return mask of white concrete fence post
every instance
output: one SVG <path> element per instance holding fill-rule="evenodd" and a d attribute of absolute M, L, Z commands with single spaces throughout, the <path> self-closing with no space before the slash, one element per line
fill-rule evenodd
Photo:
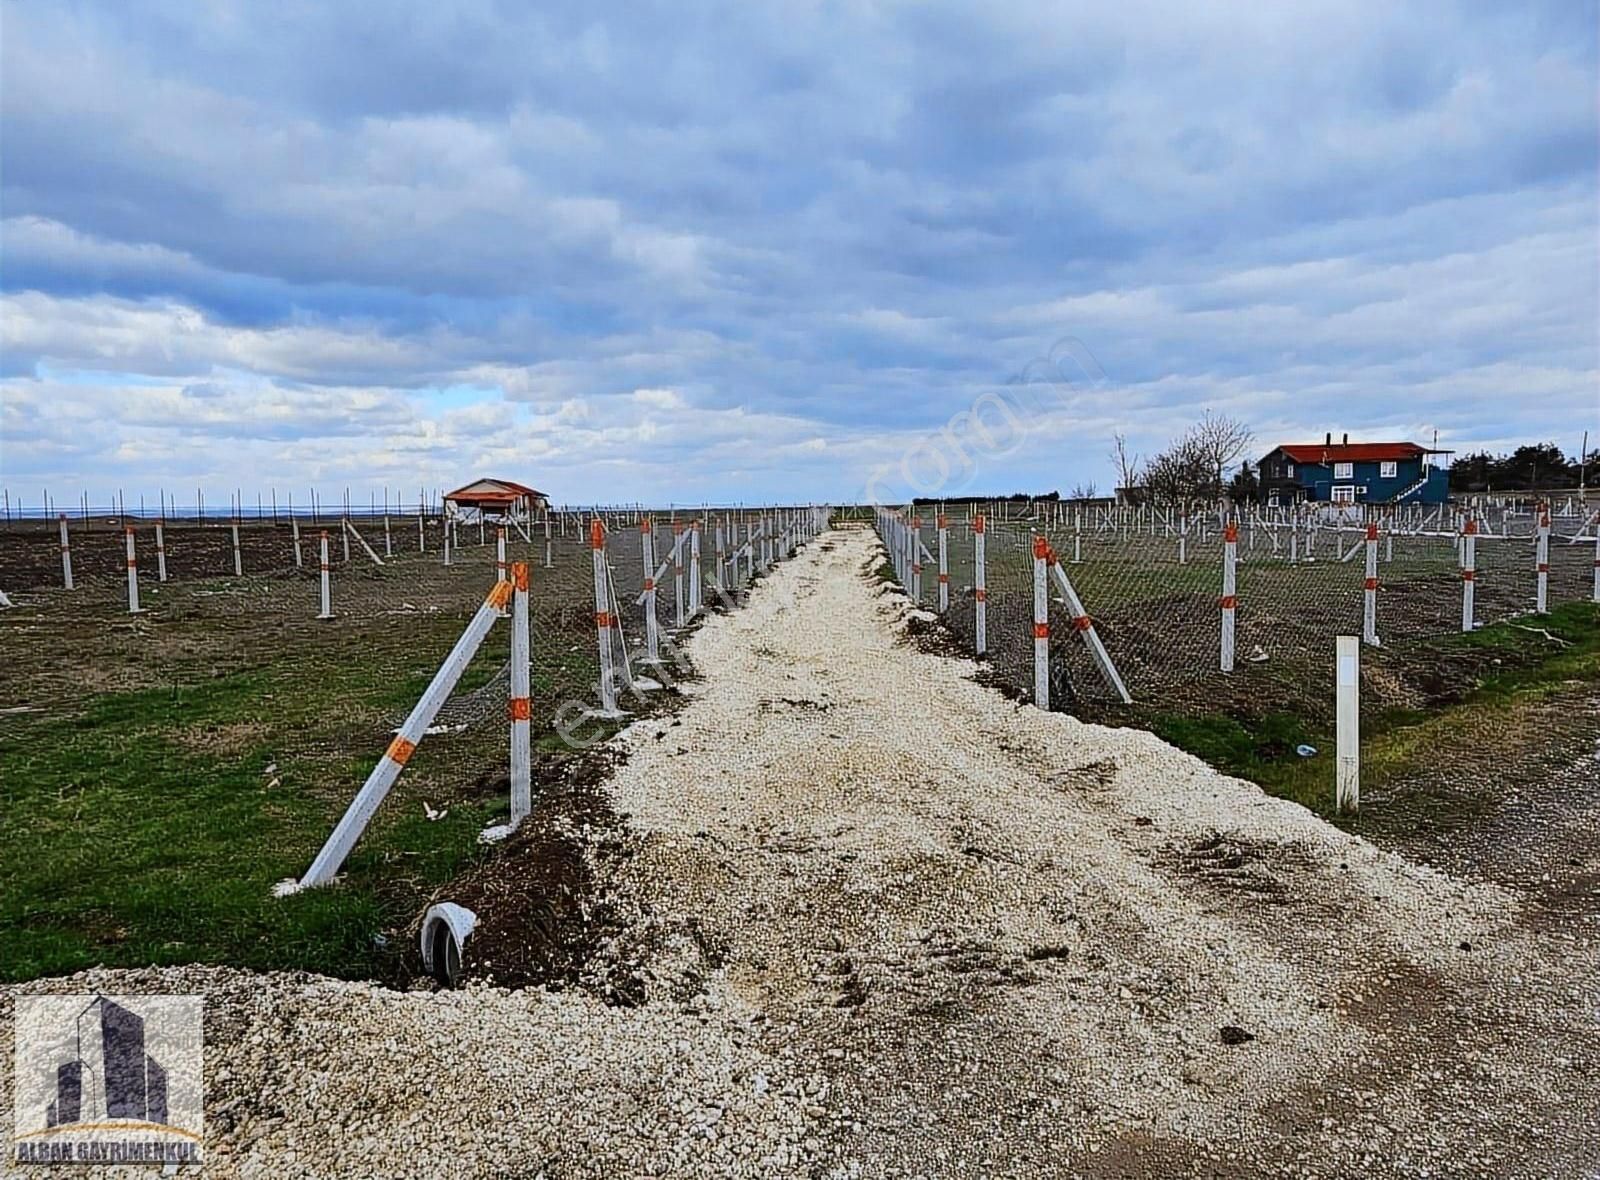
<path fill-rule="evenodd" d="M 61 513 L 58 520 L 59 538 L 63 582 L 64 590 L 74 590 L 74 583 L 68 531 L 68 522 L 66 513 Z"/>
<path fill-rule="evenodd" d="M 1476 563 L 1475 559 L 1477 526 L 1475 518 L 1469 516 L 1464 524 L 1461 539 L 1461 574 L 1463 586 L 1462 613 L 1462 632 L 1471 632 L 1475 625 L 1474 597 L 1476 576 Z"/>
<path fill-rule="evenodd" d="M 529 581 L 527 563 L 517 562 L 512 565 L 512 630 L 510 660 L 510 691 L 508 705 L 510 724 L 510 826 L 515 829 L 531 812 L 531 683 L 529 617 Z"/>
<path fill-rule="evenodd" d="M 980 513 L 972 518 L 975 569 L 974 578 L 975 622 L 975 643 L 976 655 L 986 654 L 986 627 L 987 605 L 985 548 L 986 544 L 985 517 Z"/>
<path fill-rule="evenodd" d="M 385 558 L 391 558 L 393 555 L 390 516 L 386 511 L 383 518 L 384 536 Z"/>
<path fill-rule="evenodd" d="M 1537 578 L 1536 601 L 1536 612 L 1542 614 L 1548 613 L 1548 591 L 1550 560 L 1551 519 L 1548 504 L 1542 504 L 1539 509 L 1536 549 L 1536 568 Z"/>
<path fill-rule="evenodd" d="M 690 551 L 689 587 L 689 609 L 691 617 L 698 615 L 702 606 L 702 593 L 703 581 L 700 546 L 700 520 L 690 521 L 688 542 Z"/>
<path fill-rule="evenodd" d="M 922 580 L 923 568 L 921 552 L 922 544 L 921 532 L 922 522 L 921 517 L 913 517 L 912 523 L 911 551 L 910 551 L 912 575 L 912 598 L 920 607 L 922 599 Z"/>
<path fill-rule="evenodd" d="M 231 526 L 232 543 L 235 577 L 242 577 L 242 557 L 238 521 L 234 520 Z"/>
<path fill-rule="evenodd" d="M 424 509 L 419 501 L 418 525 L 419 547 L 419 552 L 425 552 Z"/>
<path fill-rule="evenodd" d="M 1039 708 L 1048 710 L 1050 706 L 1049 667 L 1049 610 L 1047 566 L 1049 549 L 1045 536 L 1035 535 L 1033 539 L 1033 637 L 1034 659 L 1034 702 Z"/>
<path fill-rule="evenodd" d="M 1237 594 L 1237 569 L 1238 531 L 1236 523 L 1228 521 L 1224 531 L 1223 580 L 1222 591 L 1219 601 L 1221 612 L 1221 634 L 1220 671 L 1233 672 L 1235 665 Z"/>
<path fill-rule="evenodd" d="M 168 580 L 166 564 L 166 550 L 164 542 L 164 519 L 158 519 L 155 525 L 158 582 L 164 583 Z"/>
<path fill-rule="evenodd" d="M 125 534 L 129 614 L 141 613 L 142 609 L 140 606 L 134 527 L 126 526 Z"/>
<path fill-rule="evenodd" d="M 1359 765 L 1360 761 L 1359 684 L 1360 642 L 1355 636 L 1338 636 L 1336 643 L 1336 811 L 1340 813 L 1359 812 L 1360 782 Z"/>
<path fill-rule="evenodd" d="M 1366 542 L 1362 641 L 1371 646 L 1380 646 L 1377 629 L 1377 595 L 1379 587 L 1378 568 L 1378 526 L 1374 520 L 1366 525 Z"/>
<path fill-rule="evenodd" d="M 300 881 L 296 888 L 320 887 L 331 882 L 412 755 L 503 608 L 513 589 L 509 583 L 496 583 L 427 687 Z M 325 550 L 326 533 L 321 534 Z"/>
<path fill-rule="evenodd" d="M 611 610 L 608 586 L 609 581 L 605 550 L 605 526 L 597 516 L 590 524 L 590 542 L 592 554 L 595 596 L 595 618 L 598 642 L 600 710 L 592 715 L 607 719 L 614 719 L 623 715 L 617 704 L 613 664 L 614 658 L 612 636 L 615 621 Z"/>
<path fill-rule="evenodd" d="M 659 663 L 659 630 L 655 576 L 656 563 L 654 554 L 653 521 L 646 516 L 640 524 L 641 548 L 644 575 L 643 590 L 646 624 L 646 662 L 653 664 Z"/>
<path fill-rule="evenodd" d="M 327 530 L 321 530 L 320 535 L 320 612 L 316 617 L 320 619 L 330 619 L 334 617 L 331 608 L 331 580 Z"/>
<path fill-rule="evenodd" d="M 442 530 L 443 535 L 442 552 L 442 564 L 449 567 L 452 563 L 451 553 L 452 549 L 452 530 L 450 522 L 446 522 Z"/>
<path fill-rule="evenodd" d="M 301 543 L 300 529 L 297 517 L 291 517 L 292 544 L 296 569 L 303 568 L 303 557 Z"/>
<path fill-rule="evenodd" d="M 349 537 L 351 527 L 348 516 L 342 517 L 340 532 L 342 544 L 342 563 L 348 564 L 350 560 Z"/>
<path fill-rule="evenodd" d="M 672 526 L 674 537 L 673 562 L 675 597 L 675 627 L 680 628 L 685 627 L 686 619 L 684 584 L 684 561 L 683 550 L 685 529 L 682 522 L 674 521 Z"/>
<path fill-rule="evenodd" d="M 1593 580 L 1592 598 L 1594 602 L 1600 603 L 1600 519 L 1596 519 L 1596 533 Z"/>
<path fill-rule="evenodd" d="M 938 533 L 938 588 L 939 610 L 942 615 L 948 610 L 949 602 L 948 530 L 948 520 L 946 515 L 942 512 L 937 515 L 936 521 Z"/>

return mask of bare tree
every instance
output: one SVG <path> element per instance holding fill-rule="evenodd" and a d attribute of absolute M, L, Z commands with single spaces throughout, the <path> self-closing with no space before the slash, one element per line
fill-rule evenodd
<path fill-rule="evenodd" d="M 1201 421 L 1189 427 L 1165 450 L 1148 461 L 1143 470 L 1144 483 L 1152 497 L 1167 501 L 1190 500 L 1212 501 L 1221 497 L 1228 484 L 1228 472 L 1248 450 L 1254 437 L 1253 432 L 1241 422 L 1226 415 L 1215 415 L 1208 409 Z"/>
<path fill-rule="evenodd" d="M 1129 451 L 1126 435 L 1119 431 L 1113 435 L 1113 449 L 1109 456 L 1117 474 L 1117 488 L 1128 489 L 1136 487 L 1141 479 L 1142 473 L 1140 456 Z"/>
<path fill-rule="evenodd" d="M 1089 500 L 1096 499 L 1098 495 L 1097 486 L 1093 480 L 1085 484 L 1076 484 L 1070 492 L 1069 499 L 1074 500 Z"/>
<path fill-rule="evenodd" d="M 1214 475 L 1216 488 L 1220 491 L 1226 484 L 1227 473 L 1248 451 L 1255 438 L 1253 431 L 1242 422 L 1226 414 L 1214 414 L 1208 409 L 1201 420 L 1188 430 L 1186 437 Z"/>

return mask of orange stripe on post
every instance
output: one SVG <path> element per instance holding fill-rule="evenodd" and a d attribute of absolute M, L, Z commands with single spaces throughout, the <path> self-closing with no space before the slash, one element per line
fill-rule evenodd
<path fill-rule="evenodd" d="M 613 622 L 613 616 L 607 612 L 596 612 L 595 617 L 597 628 L 604 629 L 609 628 Z"/>
<path fill-rule="evenodd" d="M 1225 542 L 1236 543 L 1238 539 L 1238 528 L 1236 523 L 1230 521 L 1226 524 L 1224 536 Z"/>
<path fill-rule="evenodd" d="M 1042 559 L 1047 558 L 1049 551 L 1048 541 L 1042 536 L 1035 536 L 1033 540 L 1033 555 L 1035 559 Z"/>
<path fill-rule="evenodd" d="M 1224 610 L 1233 610 L 1237 608 L 1238 600 L 1238 596 L 1222 596 L 1219 600 L 1220 607 Z"/>
<path fill-rule="evenodd" d="M 531 699 L 527 697 L 511 697 L 508 703 L 509 718 L 513 721 L 531 721 Z"/>
<path fill-rule="evenodd" d="M 590 532 L 590 544 L 592 549 L 603 549 L 605 542 L 605 530 L 602 522 L 597 518 L 591 521 Z"/>
<path fill-rule="evenodd" d="M 497 582 L 490 590 L 485 600 L 487 604 L 498 609 L 504 607 L 511 597 L 512 589 L 512 582 L 502 580 Z"/>
<path fill-rule="evenodd" d="M 526 562 L 517 562 L 512 564 L 513 576 L 513 583 L 517 591 L 526 592 L 529 586 L 528 569 Z"/>
<path fill-rule="evenodd" d="M 1375 578 L 1366 578 L 1364 585 L 1364 589 L 1368 591 L 1376 591 L 1379 587 L 1379 579 Z"/>
<path fill-rule="evenodd" d="M 1081 631 L 1087 631 L 1093 628 L 1093 624 L 1092 619 L 1086 615 L 1076 617 L 1073 621 L 1073 625 L 1076 630 Z"/>
<path fill-rule="evenodd" d="M 987 593 L 986 589 L 975 589 L 975 601 L 980 602 L 987 602 Z M 1600 562 L 1597 562 L 1597 566 L 1600 566 Z"/>
<path fill-rule="evenodd" d="M 972 527 L 974 533 L 981 534 L 985 532 L 985 519 L 982 514 L 978 514 L 973 518 Z"/>
<path fill-rule="evenodd" d="M 397 735 L 392 741 L 386 751 L 386 756 L 402 767 L 406 765 L 415 750 L 416 744 L 401 735 Z"/>
<path fill-rule="evenodd" d="M 1463 581 L 1470 582 L 1475 581 L 1475 571 L 1469 570 L 1462 570 L 1462 577 Z"/>
<path fill-rule="evenodd" d="M 1049 623 L 1035 623 L 1033 626 L 1034 639 L 1047 639 L 1049 636 Z"/>

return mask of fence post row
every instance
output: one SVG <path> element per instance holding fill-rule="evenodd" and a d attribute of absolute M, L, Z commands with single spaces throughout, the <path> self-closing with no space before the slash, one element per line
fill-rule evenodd
<path fill-rule="evenodd" d="M 1224 538 L 1223 579 L 1222 592 L 1219 601 L 1221 612 L 1221 636 L 1220 669 L 1224 672 L 1233 672 L 1235 665 L 1237 594 L 1237 551 L 1238 531 L 1237 524 L 1231 520 L 1225 525 Z"/>
<path fill-rule="evenodd" d="M 1375 521 L 1366 525 L 1363 627 L 1362 641 L 1372 647 L 1380 644 L 1377 631 L 1377 592 L 1379 587 L 1378 568 L 1378 527 Z"/>
<path fill-rule="evenodd" d="M 493 587 L 378 762 L 298 884 L 300 888 L 324 885 L 331 881 L 425 735 L 428 728 L 493 625 L 514 590 L 510 583 L 500 582 Z M 323 548 L 326 552 L 326 531 L 322 533 Z M 517 663 L 513 658 L 513 686 Z"/>
<path fill-rule="evenodd" d="M 1471 632 L 1475 625 L 1474 595 L 1476 574 L 1476 564 L 1475 560 L 1477 525 L 1476 519 L 1470 516 L 1465 521 L 1461 538 L 1461 574 L 1463 585 L 1462 618 L 1462 632 Z"/>
<path fill-rule="evenodd" d="M 74 583 L 68 533 L 67 514 L 61 513 L 58 520 L 62 571 L 64 589 L 69 590 L 74 589 Z"/>
<path fill-rule="evenodd" d="M 512 565 L 512 626 L 508 712 L 510 720 L 510 825 L 514 830 L 531 812 L 531 684 L 529 618 L 529 581 L 527 563 L 517 562 Z"/>
<path fill-rule="evenodd" d="M 141 613 L 139 594 L 134 528 L 127 525 L 125 532 L 129 614 Z"/>
<path fill-rule="evenodd" d="M 987 613 L 985 516 L 979 512 L 972 519 L 975 569 L 974 582 L 975 616 L 975 650 L 979 656 L 986 654 L 986 619 Z"/>

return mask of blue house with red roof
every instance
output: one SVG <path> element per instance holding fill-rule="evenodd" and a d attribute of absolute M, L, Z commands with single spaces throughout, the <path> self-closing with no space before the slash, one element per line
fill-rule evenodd
<path fill-rule="evenodd" d="M 1261 460 L 1258 471 L 1263 497 L 1269 506 L 1300 502 L 1379 505 L 1442 504 L 1449 498 L 1448 466 L 1435 461 L 1435 456 L 1448 455 L 1452 452 L 1426 448 L 1411 442 L 1351 443 L 1347 434 L 1342 443 L 1335 444 L 1330 433 L 1323 444 L 1287 444 L 1277 447 Z"/>

